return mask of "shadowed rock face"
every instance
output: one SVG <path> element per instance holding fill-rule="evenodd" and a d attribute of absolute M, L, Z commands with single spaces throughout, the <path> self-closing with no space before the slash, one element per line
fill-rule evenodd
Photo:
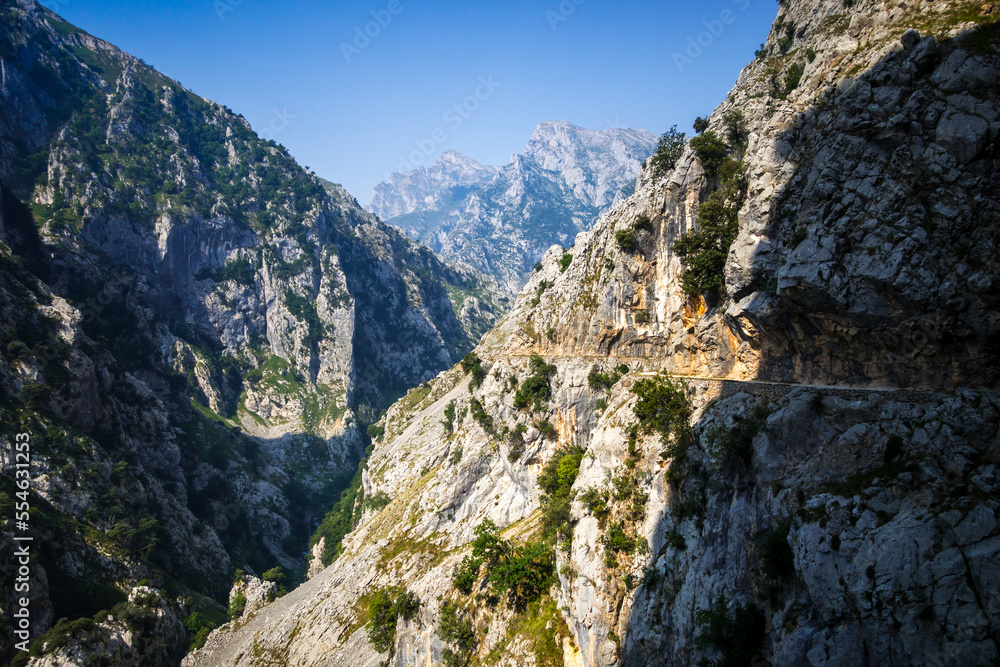
<path fill-rule="evenodd" d="M 622 189 L 632 183 L 640 167 L 657 146 L 657 136 L 643 130 L 617 129 L 598 131 L 584 129 L 567 122 L 544 122 L 539 124 L 522 153 L 513 156 L 512 163 L 502 168 L 484 167 L 454 152 L 445 153 L 430 167 L 393 175 L 388 183 L 377 185 L 372 195 L 372 210 L 416 239 L 449 258 L 465 262 L 497 278 L 512 295 L 521 288 L 535 263 L 553 243 L 568 245 L 576 234 L 589 228 L 602 210 L 621 198 Z"/>
<path fill-rule="evenodd" d="M 685 264 L 673 244 L 698 225 L 698 213 L 717 184 L 690 147 L 668 173 L 641 172 L 634 195 L 614 206 L 568 250 L 550 248 L 509 312 L 476 348 L 486 376 L 475 390 L 457 366 L 391 408 L 364 477 L 365 491 L 393 500 L 385 509 L 368 508 L 337 562 L 242 626 L 218 632 L 186 665 L 240 664 L 255 651 L 272 651 L 291 663 L 375 665 L 386 658 L 371 647 L 362 626 L 368 599 L 383 586 L 404 585 L 424 602 L 417 617 L 397 628 L 393 664 L 431 664 L 457 645 L 442 639 L 442 601 L 458 600 L 476 629 L 476 655 L 506 665 L 537 664 L 536 640 L 563 650 L 565 665 L 711 664 L 728 655 L 740 664 L 987 664 L 1000 658 L 998 607 L 1000 396 L 997 391 L 997 121 L 996 9 L 955 3 L 786 2 L 760 56 L 744 70 L 731 94 L 709 119 L 709 130 L 726 139 L 728 112 L 739 109 L 746 124 L 747 191 L 718 296 L 690 298 L 681 287 Z M 538 536 L 541 467 L 570 444 L 586 448 L 574 485 L 572 540 L 554 549 L 558 581 L 548 593 L 555 617 L 459 594 L 451 578 L 485 519 L 495 522 L 516 545 Z M 666 444 L 655 434 L 634 433 L 637 382 L 659 371 L 737 380 L 729 383 L 692 379 L 686 383 L 693 433 L 688 451 L 662 455 Z M 549 380 L 552 396 L 535 408 L 516 408 L 516 396 L 532 376 L 531 353 L 556 366 Z M 591 370 L 610 375 L 623 362 L 629 371 L 608 388 L 591 381 Z M 648 548 L 618 549 L 609 537 L 612 527 Z M 627 250 L 617 240 L 624 230 L 635 233 Z"/>

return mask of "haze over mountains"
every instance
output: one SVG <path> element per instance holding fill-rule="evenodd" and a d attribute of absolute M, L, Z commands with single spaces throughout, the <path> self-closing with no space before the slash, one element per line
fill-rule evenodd
<path fill-rule="evenodd" d="M 553 244 L 571 245 L 576 234 L 589 228 L 623 189 L 632 185 L 642 163 L 652 154 L 659 138 L 645 130 L 613 129 L 598 132 L 581 128 L 567 122 L 543 122 L 537 127 L 522 153 L 513 155 L 511 163 L 501 168 L 489 167 L 451 150 L 441 155 L 430 168 L 419 168 L 405 174 L 393 174 L 388 182 L 377 185 L 372 192 L 370 210 L 445 257 L 463 262 L 495 277 L 512 294 L 518 291 L 543 253 Z"/>

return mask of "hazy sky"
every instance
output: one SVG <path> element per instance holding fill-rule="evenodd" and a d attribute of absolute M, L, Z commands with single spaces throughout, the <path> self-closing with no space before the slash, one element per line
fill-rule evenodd
<path fill-rule="evenodd" d="M 428 164 L 445 149 L 455 149 L 486 164 L 503 165 L 526 144 L 535 126 L 542 120 L 567 120 L 587 128 L 634 127 L 661 133 L 675 123 L 688 133 L 694 117 L 707 114 L 722 100 L 767 33 L 778 7 L 774 0 L 706 0 L 698 2 L 571 0 L 484 2 L 412 0 L 313 1 L 213 0 L 50 0 L 43 3 L 74 24 L 127 50 L 197 93 L 242 113 L 258 132 L 287 146 L 300 163 L 343 185 L 363 203 L 368 203 L 371 188 L 390 172 Z"/>

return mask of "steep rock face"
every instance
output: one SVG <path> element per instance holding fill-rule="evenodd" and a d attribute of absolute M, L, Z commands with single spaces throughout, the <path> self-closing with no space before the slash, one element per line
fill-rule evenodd
<path fill-rule="evenodd" d="M 429 195 L 430 202 L 387 220 L 446 257 L 462 261 L 497 278 L 503 288 L 515 294 L 522 286 L 531 268 L 552 243 L 567 244 L 574 235 L 590 227 L 601 211 L 614 202 L 617 194 L 634 179 L 643 161 L 653 152 L 657 142 L 655 135 L 642 130 L 612 129 L 599 132 L 581 128 L 567 122 L 543 122 L 538 126 L 522 154 L 513 155 L 513 162 L 472 186 L 471 180 L 463 195 L 450 184 L 437 194 Z M 410 205 L 410 188 L 401 188 L 401 183 L 432 181 L 452 160 L 442 166 L 395 176 L 391 185 L 379 185 L 373 194 L 373 210 L 406 210 Z M 459 176 L 451 176 L 445 183 L 459 180 Z M 393 199 L 388 199 L 388 192 L 395 192 Z"/>
<path fill-rule="evenodd" d="M 746 170 L 746 190 L 715 294 L 691 296 L 683 289 L 692 264 L 672 247 L 706 220 L 702 209 L 722 180 L 707 151 L 689 147 L 669 170 L 643 169 L 634 195 L 613 207 L 569 249 L 550 248 L 511 310 L 477 349 L 482 371 L 453 369 L 391 408 L 365 472 L 365 494 L 389 502 L 383 509 L 367 507 L 337 562 L 239 628 L 220 630 L 185 665 L 238 664 L 254 649 L 276 651 L 292 663 L 375 665 L 385 658 L 369 642 L 364 629 L 376 590 L 403 585 L 423 602 L 411 621 L 398 620 L 391 652 L 393 665 L 435 664 L 457 649 L 452 601 L 473 625 L 475 659 L 490 664 L 550 664 L 561 646 L 564 665 L 712 664 L 725 656 L 746 664 L 987 664 L 1000 658 L 998 563 L 1000 396 L 996 391 L 997 95 L 996 6 L 962 2 L 896 3 L 815 1 L 782 3 L 773 32 L 708 126 Z M 574 444 L 586 450 L 572 479 L 571 536 L 553 549 L 558 581 L 537 606 L 516 614 L 500 599 L 461 594 L 456 573 L 488 518 L 514 546 L 530 543 L 553 508 L 538 486 L 541 472 Z M 676 441 L 637 425 L 639 401 L 654 390 L 680 401 L 653 374 L 678 373 L 692 431 Z"/>
<path fill-rule="evenodd" d="M 234 568 L 298 570 L 313 527 L 349 483 L 368 441 L 363 429 L 391 400 L 460 359 L 506 307 L 494 281 L 465 266 L 448 264 L 363 210 L 349 193 L 301 169 L 282 146 L 259 139 L 240 115 L 194 94 L 117 48 L 82 32 L 32 1 L 24 0 L 0 6 L 0 180 L 2 184 L 2 357 L 0 380 L 5 441 L 24 428 L 37 438 L 31 478 L 39 541 L 37 637 L 61 617 L 80 619 L 122 603 L 116 619 L 137 609 L 125 596 L 142 579 L 196 600 L 196 606 L 171 604 L 181 618 L 224 603 Z M 12 501 L 14 461 L 3 455 L 3 506 Z M 186 629 L 166 649 L 176 659 L 203 626 Z M 51 631 L 63 641 L 83 641 L 80 628 L 61 626 Z M 0 655 L 10 657 L 11 635 L 3 634 Z"/>
<path fill-rule="evenodd" d="M 918 14 L 900 8 L 890 15 L 878 10 L 855 38 L 825 32 L 854 19 L 825 6 L 813 12 L 792 7 L 781 20 L 797 29 L 794 52 L 761 58 L 745 69 L 731 95 L 709 119 L 719 137 L 728 134 L 726 115 L 739 110 L 745 121 L 748 191 L 725 269 L 726 287 L 719 299 L 690 298 L 682 289 L 683 260 L 672 248 L 680 236 L 696 227 L 699 205 L 715 184 L 690 148 L 664 179 L 644 171 L 634 197 L 610 211 L 594 230 L 578 237 L 566 274 L 540 273 L 531 279 L 520 300 L 538 296 L 543 307 L 506 318 L 502 335 L 528 348 L 561 353 L 665 357 L 676 370 L 706 375 L 930 387 L 995 384 L 996 279 L 997 177 L 994 167 L 995 135 L 985 144 L 981 128 L 996 128 L 995 101 L 983 82 L 996 63 L 989 51 L 978 54 L 965 50 L 961 38 L 939 47 L 933 37 L 896 41 L 909 25 L 954 25 L 944 5 Z M 962 108 L 974 108 L 965 137 L 979 148 L 961 163 L 936 140 Z M 777 82 L 796 64 L 803 66 L 800 84 L 783 99 L 771 97 Z M 617 236 L 635 229 L 635 247 L 624 250 Z M 642 217 L 650 217 L 650 226 L 635 226 Z M 781 50 L 774 34 L 767 47 Z M 553 328 L 554 339 L 541 335 Z"/>

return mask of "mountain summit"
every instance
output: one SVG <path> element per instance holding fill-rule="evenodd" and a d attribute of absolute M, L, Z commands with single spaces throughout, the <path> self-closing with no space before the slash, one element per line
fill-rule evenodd
<path fill-rule="evenodd" d="M 490 180 L 499 168 L 486 166 L 452 149 L 441 154 L 430 167 L 420 167 L 404 174 L 396 173 L 391 175 L 388 182 L 379 184 L 373 189 L 369 209 L 386 221 L 417 212 L 429 213 L 442 211 L 461 200 L 470 192 Z"/>
<path fill-rule="evenodd" d="M 453 151 L 442 155 L 432 167 L 390 177 L 390 182 L 377 185 L 372 194 L 372 210 L 445 257 L 463 262 L 495 277 L 511 294 L 520 289 L 535 264 L 552 244 L 569 245 L 576 234 L 589 228 L 597 217 L 636 176 L 643 161 L 651 155 L 657 143 L 657 136 L 643 130 L 615 129 L 593 132 L 570 123 L 546 121 L 538 125 L 522 154 L 513 155 L 511 163 L 500 169 L 483 167 Z"/>

